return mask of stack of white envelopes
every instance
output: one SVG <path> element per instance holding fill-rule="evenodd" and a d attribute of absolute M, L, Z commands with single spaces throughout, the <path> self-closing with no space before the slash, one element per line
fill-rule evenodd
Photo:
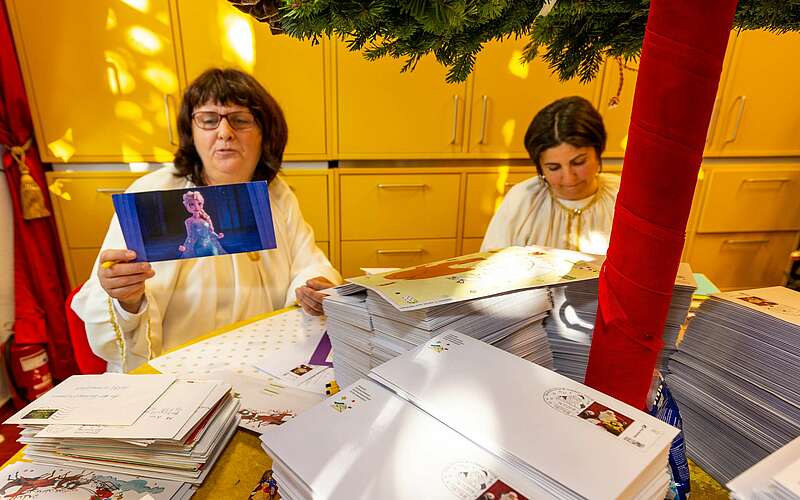
<path fill-rule="evenodd" d="M 690 324 L 679 350 L 670 361 L 667 382 L 681 408 L 688 455 L 720 482 L 727 482 L 800 435 L 800 313 L 800 293 L 783 287 L 765 288 L 715 294 L 702 304 Z"/>
<path fill-rule="evenodd" d="M 26 458 L 38 464 L 81 468 L 184 482 L 200 485 L 236 430 L 239 419 L 237 413 L 238 401 L 232 397 L 229 385 L 221 381 L 205 380 L 180 380 L 168 375 L 131 375 L 106 373 L 101 375 L 77 375 L 69 378 L 10 418 L 7 422 L 22 427 L 19 441 L 27 446 L 24 450 Z"/>
<path fill-rule="evenodd" d="M 415 347 L 448 329 L 454 329 L 543 366 L 552 367 L 552 357 L 542 322 L 551 306 L 549 294 L 545 288 L 507 293 L 496 296 L 407 311 L 400 311 L 371 290 L 346 297 L 326 299 L 323 306 L 328 317 L 328 332 L 332 341 L 337 378 L 340 385 L 347 385 L 366 375 L 370 369 Z M 346 315 L 358 299 L 370 322 L 360 321 L 362 314 Z"/>
<path fill-rule="evenodd" d="M 340 385 L 346 385 L 365 375 L 370 369 L 423 343 L 447 329 L 454 329 L 543 366 L 552 366 L 552 357 L 542 323 L 552 304 L 547 287 L 551 285 L 596 280 L 604 257 L 535 246 L 525 247 L 510 247 L 501 251 L 472 254 L 409 268 L 350 279 L 351 283 L 339 288 L 339 293 L 323 302 L 334 352 L 334 364 Z"/>
<path fill-rule="evenodd" d="M 636 498 L 663 499 L 668 486 L 667 451 L 678 430 L 632 407 L 542 367 L 454 331 L 448 331 L 372 370 L 368 379 L 362 379 L 282 426 L 268 429 L 261 437 L 263 448 L 273 459 L 273 469 L 284 499 L 327 498 L 337 499 L 496 498 Z"/>
<path fill-rule="evenodd" d="M 770 455 L 731 481 L 727 485 L 731 492 L 731 497 L 738 500 L 800 500 L 800 436 Z"/>
<path fill-rule="evenodd" d="M 551 313 L 544 323 L 551 346 L 555 370 L 576 381 L 584 382 L 598 305 L 598 280 L 590 280 L 572 283 L 565 286 L 556 286 L 551 288 L 553 307 Z M 681 262 L 676 279 L 663 333 L 664 348 L 661 354 L 659 368 L 666 373 L 667 360 L 676 350 L 680 331 L 686 320 L 696 283 L 688 264 Z"/>

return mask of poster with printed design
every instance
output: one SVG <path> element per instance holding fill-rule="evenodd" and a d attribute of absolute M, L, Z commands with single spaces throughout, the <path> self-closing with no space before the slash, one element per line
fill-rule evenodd
<path fill-rule="evenodd" d="M 51 499 L 66 500 L 88 500 L 112 498 L 116 500 L 165 500 L 185 497 L 178 492 L 187 490 L 186 483 L 112 473 L 98 472 L 85 469 L 68 468 L 22 462 L 17 462 L 6 467 L 0 471 L 0 498 L 6 499 L 47 500 Z"/>
<path fill-rule="evenodd" d="M 604 257 L 572 251 L 533 246 L 525 247 L 511 247 L 495 252 L 487 252 L 471 254 L 404 269 L 349 279 L 351 283 L 364 287 L 377 293 L 399 310 L 406 311 L 485 297 L 502 293 L 582 280 L 597 279 Z"/>

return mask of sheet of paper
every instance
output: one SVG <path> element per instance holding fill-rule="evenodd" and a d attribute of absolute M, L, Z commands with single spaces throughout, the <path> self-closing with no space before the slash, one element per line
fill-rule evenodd
<path fill-rule="evenodd" d="M 209 374 L 218 371 L 232 371 L 244 375 L 259 377 L 264 375 L 253 364 L 259 360 L 279 352 L 288 346 L 304 341 L 313 336 L 321 336 L 325 329 L 325 318 L 304 315 L 301 309 L 294 309 L 284 313 L 251 323 L 236 329 L 165 355 L 150 361 L 150 365 L 163 373 L 173 374 L 185 378 L 208 378 Z"/>
<path fill-rule="evenodd" d="M 323 331 L 318 331 L 301 339 L 288 343 L 281 348 L 265 355 L 262 359 L 255 361 L 254 365 L 263 372 L 284 382 L 297 386 L 316 376 L 327 367 L 324 363 L 330 348 L 330 341 Z"/>
<path fill-rule="evenodd" d="M 75 375 L 65 380 L 7 420 L 5 424 L 32 425 L 64 424 L 75 425 L 131 425 L 160 397 L 175 380 L 173 375 L 137 375 L 105 373 L 100 375 Z"/>
<path fill-rule="evenodd" d="M 287 387 L 277 386 L 263 379 L 241 375 L 234 372 L 227 371 L 214 373 L 212 377 L 227 381 L 233 388 L 234 396 L 240 400 L 240 406 L 238 412 L 241 419 L 238 426 L 261 434 L 267 426 L 280 425 L 324 399 L 324 395 Z"/>
<path fill-rule="evenodd" d="M 177 496 L 184 484 L 180 482 L 114 473 L 94 471 L 89 469 L 60 467 L 23 462 L 17 462 L 0 470 L 0 495 L 4 498 L 12 498 L 46 500 L 79 500 L 109 498 L 117 500 L 167 500 L 181 497 Z"/>
<path fill-rule="evenodd" d="M 48 425 L 44 430 L 37 434 L 37 438 L 98 438 L 121 439 L 173 439 L 199 408 L 211 392 L 219 383 L 218 381 L 204 380 L 176 380 L 131 426 L 86 426 L 64 425 Z"/>
<path fill-rule="evenodd" d="M 480 298 L 511 291 L 597 278 L 604 257 L 565 250 L 534 246 L 524 247 L 510 247 L 498 252 L 477 253 L 448 259 L 397 271 L 347 279 L 351 283 L 374 291 L 399 310 L 407 311 Z"/>

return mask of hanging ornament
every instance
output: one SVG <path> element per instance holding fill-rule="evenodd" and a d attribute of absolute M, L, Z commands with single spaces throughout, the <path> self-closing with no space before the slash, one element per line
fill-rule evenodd
<path fill-rule="evenodd" d="M 29 139 L 23 146 L 6 146 L 12 157 L 17 163 L 20 173 L 21 206 L 24 220 L 29 220 L 51 216 L 51 212 L 46 207 L 43 192 L 31 175 L 25 160 L 26 150 L 32 145 L 32 139 Z"/>

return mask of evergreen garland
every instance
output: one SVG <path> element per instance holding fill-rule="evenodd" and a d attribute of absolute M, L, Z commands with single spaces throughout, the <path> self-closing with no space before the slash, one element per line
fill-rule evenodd
<path fill-rule="evenodd" d="M 523 56 L 524 61 L 531 61 L 539 54 L 563 81 L 577 76 L 584 83 L 595 77 L 603 61 L 610 56 L 624 62 L 639 59 L 650 0 L 557 0 L 546 15 L 538 15 L 547 2 L 539 0 L 227 0 L 239 9 L 270 25 L 273 32 L 284 32 L 293 37 L 318 43 L 321 36 L 341 36 L 352 51 L 362 51 L 368 60 L 384 57 L 404 58 L 403 71 L 412 70 L 423 55 L 432 53 L 439 63 L 448 67 L 447 82 L 463 82 L 472 71 L 476 57 L 486 42 L 525 37 L 528 41 Z M 739 0 L 734 26 L 739 29 L 765 29 L 777 32 L 800 31 L 800 0 Z M 703 0 L 698 0 L 698 9 L 702 8 Z"/>

